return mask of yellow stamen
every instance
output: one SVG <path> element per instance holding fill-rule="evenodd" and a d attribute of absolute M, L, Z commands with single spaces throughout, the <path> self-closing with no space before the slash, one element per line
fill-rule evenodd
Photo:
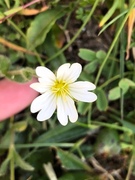
<path fill-rule="evenodd" d="M 64 95 L 69 94 L 68 85 L 68 84 L 63 81 L 59 81 L 57 79 L 54 85 L 54 87 L 53 85 L 51 89 L 56 95 L 61 96 L 59 95 Z"/>

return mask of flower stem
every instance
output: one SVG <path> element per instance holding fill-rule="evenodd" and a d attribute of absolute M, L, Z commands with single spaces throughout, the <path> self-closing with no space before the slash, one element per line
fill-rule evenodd
<path fill-rule="evenodd" d="M 10 161 L 10 180 L 15 180 L 15 174 L 14 167 L 15 169 L 14 164 L 14 157 L 13 155 Z M 11 151 L 12 151 L 12 146 L 14 145 L 10 146 Z M 11 152 L 11 153 L 12 153 L 13 152 Z"/>
<path fill-rule="evenodd" d="M 92 104 L 91 105 L 90 103 L 89 108 L 87 119 L 88 124 L 91 124 L 91 116 Z"/>
<path fill-rule="evenodd" d="M 125 50 L 124 52 L 125 48 L 125 42 L 124 44 L 125 40 L 125 33 L 123 28 L 120 34 L 120 78 L 122 79 L 124 76 L 124 66 L 125 54 Z M 120 101 L 120 106 L 121 116 L 121 120 L 125 119 L 124 118 L 124 98 L 123 91 L 121 88 L 120 93 L 121 94 Z M 121 7 L 121 12 L 125 11 L 124 10 L 124 2 L 125 4 L 124 0 L 120 3 L 122 4 Z M 121 16 L 120 21 L 123 21 L 123 17 L 122 18 Z"/>

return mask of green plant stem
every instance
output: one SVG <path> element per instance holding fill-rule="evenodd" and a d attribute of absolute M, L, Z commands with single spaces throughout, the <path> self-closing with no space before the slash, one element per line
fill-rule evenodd
<path fill-rule="evenodd" d="M 93 124 L 95 125 L 99 125 L 101 127 L 105 127 L 118 130 L 132 134 L 134 134 L 131 132 L 133 131 L 128 128 L 122 126 L 116 125 L 118 124 L 113 124 L 105 123 L 97 121 L 94 121 Z"/>
<path fill-rule="evenodd" d="M 27 37 L 26 36 L 22 31 L 19 27 L 18 29 L 18 27 L 14 22 L 9 19 L 8 20 L 8 21 L 17 32 L 23 37 L 25 41 L 27 41 Z M 36 52 L 36 56 L 38 61 L 41 66 L 45 65 L 44 64 L 41 58 L 40 59 L 40 54 L 39 56 L 36 50 L 33 51 Z"/>
<path fill-rule="evenodd" d="M 86 161 L 86 159 L 82 152 L 80 148 L 77 149 L 77 150 L 80 157 L 82 161 Z"/>
<path fill-rule="evenodd" d="M 98 87 L 103 88 L 105 87 L 114 81 L 118 79 L 120 79 L 120 74 L 117 75 L 111 78 L 106 81 L 101 85 Z M 131 72 L 125 72 L 124 75 L 124 77 L 128 75 L 133 75 L 135 73 Z"/>
<path fill-rule="evenodd" d="M 124 29 L 122 29 L 120 36 L 120 78 L 122 79 L 124 76 L 124 67 L 125 53 L 125 44 L 124 46 L 125 38 Z M 121 88 L 120 93 L 121 94 L 120 101 L 120 105 L 121 119 L 122 121 L 124 118 L 124 98 L 123 91 Z M 124 10 L 124 4 L 125 4 L 124 0 L 122 1 L 121 2 L 121 12 L 125 11 Z M 121 16 L 120 21 L 123 21 L 123 17 L 122 18 Z"/>
<path fill-rule="evenodd" d="M 14 166 L 14 157 L 12 156 L 11 160 L 10 160 L 10 180 L 15 180 L 15 172 L 14 172 L 15 169 L 14 169 L 16 167 Z M 12 145 L 10 145 L 10 149 L 11 149 L 11 151 L 12 151 Z M 11 152 L 12 153 L 12 152 Z"/>
<path fill-rule="evenodd" d="M 134 7 L 135 5 L 135 1 L 134 1 L 129 8 L 129 10 L 125 17 L 124 18 L 119 28 L 113 41 L 111 45 L 105 58 L 99 69 L 95 82 L 95 84 L 96 86 L 98 82 L 103 69 L 107 61 L 109 56 L 112 51 L 112 50 L 114 47 L 116 43 L 123 28 L 127 20 L 130 13 Z"/>
<path fill-rule="evenodd" d="M 116 115 L 109 113 L 109 118 L 110 116 L 112 120 L 113 119 L 121 123 L 122 124 L 124 123 L 122 122 L 120 117 L 117 116 L 119 115 Z"/>
<path fill-rule="evenodd" d="M 112 112 L 114 114 L 118 116 L 120 116 L 120 114 L 119 110 L 114 109 L 116 108 L 109 107 L 108 110 Z"/>
<path fill-rule="evenodd" d="M 64 24 L 63 29 L 65 31 L 67 27 L 67 25 L 70 19 L 71 13 L 71 11 L 67 16 L 67 17 Z"/>
<path fill-rule="evenodd" d="M 17 28 L 19 27 L 10 19 L 7 19 L 10 24 L 10 26 L 11 24 L 13 28 L 18 32 L 19 32 L 20 35 L 26 40 L 27 39 L 25 34 L 19 29 L 21 28 Z"/>
<path fill-rule="evenodd" d="M 86 18 L 84 22 L 80 28 L 74 36 L 68 43 L 67 45 L 66 45 L 60 50 L 55 54 L 46 60 L 45 64 L 49 62 L 59 55 L 63 52 L 75 41 L 82 31 L 90 19 L 96 8 L 100 0 L 96 0 L 90 12 Z"/>
<path fill-rule="evenodd" d="M 86 138 L 81 138 L 83 139 L 79 139 L 74 145 L 71 149 L 71 152 L 75 151 L 76 149 L 80 149 L 79 148 L 83 143 L 84 145 L 84 143 L 86 140 Z"/>
<path fill-rule="evenodd" d="M 103 27 L 100 31 L 98 35 L 99 35 L 104 31 L 111 25 L 114 23 L 116 22 L 114 21 L 116 21 L 122 16 L 124 15 L 129 11 L 125 10 L 124 12 L 120 14 L 115 17 L 104 26 Z M 117 33 L 117 30 L 116 31 Z"/>
<path fill-rule="evenodd" d="M 135 158 L 135 146 L 134 135 L 132 135 L 132 141 L 133 147 L 131 159 L 129 165 L 128 172 L 125 180 L 130 180 L 130 177 L 133 169 Z"/>
<path fill-rule="evenodd" d="M 67 19 L 66 17 L 65 22 L 63 26 L 63 27 L 64 32 L 67 28 L 68 23 L 70 20 L 71 15 L 74 10 L 74 8 L 75 10 L 78 5 L 79 7 L 79 2 L 82 0 L 79 0 L 75 1 L 73 6 L 69 7 L 71 8 L 68 14 L 67 15 Z"/>
<path fill-rule="evenodd" d="M 59 147 L 70 147 L 74 146 L 74 143 L 34 143 L 32 144 L 16 144 L 16 148 L 26 148 L 39 147 L 47 147 L 49 146 L 54 147 L 52 146 Z"/>
<path fill-rule="evenodd" d="M 87 123 L 90 124 L 91 124 L 91 116 L 92 112 L 91 114 L 92 108 L 92 103 L 89 104 L 89 109 L 87 117 Z"/>
<path fill-rule="evenodd" d="M 42 67 L 43 65 L 44 67 L 44 64 L 42 60 L 38 54 L 36 56 L 38 61 Z M 33 51 L 37 53 L 37 51 L 35 50 Z"/>
<path fill-rule="evenodd" d="M 105 84 L 104 82 L 101 86 L 98 87 L 103 88 L 105 87 L 114 81 L 118 79 L 120 79 L 120 75 L 115 75 L 117 76 L 114 76 L 106 81 L 105 80 Z"/>
<path fill-rule="evenodd" d="M 116 62 L 114 59 L 111 64 L 111 67 L 109 72 L 108 79 L 109 79 L 113 76 L 114 72 L 115 64 L 116 66 Z M 116 55 L 118 51 L 118 46 L 119 44 L 117 40 L 116 43 L 117 44 L 115 44 L 113 52 L 112 51 L 112 56 L 115 57 L 116 57 Z M 116 33 L 119 26 L 119 23 L 117 23 L 116 31 Z"/>

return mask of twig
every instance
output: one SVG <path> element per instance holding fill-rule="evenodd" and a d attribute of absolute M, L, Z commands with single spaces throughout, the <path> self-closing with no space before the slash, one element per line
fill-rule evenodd
<path fill-rule="evenodd" d="M 96 169 L 104 173 L 104 175 L 105 175 L 111 180 L 115 180 L 111 174 L 104 168 L 100 165 L 98 161 L 93 157 L 89 160 L 91 160 L 91 162 L 95 169 Z"/>

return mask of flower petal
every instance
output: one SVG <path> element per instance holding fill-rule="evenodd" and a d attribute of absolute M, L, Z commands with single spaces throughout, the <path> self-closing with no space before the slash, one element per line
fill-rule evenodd
<path fill-rule="evenodd" d="M 53 72 L 47 68 L 42 66 L 40 66 L 36 68 L 36 73 L 37 75 L 45 80 L 49 80 L 54 81 L 56 78 Z"/>
<path fill-rule="evenodd" d="M 94 102 L 97 98 L 96 94 L 95 94 L 92 92 L 82 91 L 78 89 L 79 90 L 74 90 L 70 91 L 71 96 L 77 100 L 79 101 L 86 102 Z"/>
<path fill-rule="evenodd" d="M 68 113 L 69 119 L 72 123 L 76 122 L 78 118 L 78 114 L 73 100 L 68 96 L 67 95 L 65 104 L 67 115 Z"/>
<path fill-rule="evenodd" d="M 45 106 L 47 106 L 50 101 L 50 99 L 51 101 L 53 97 L 51 92 L 47 92 L 43 94 L 34 99 L 31 105 L 30 110 L 32 113 L 38 112 L 40 110 Z"/>
<path fill-rule="evenodd" d="M 76 82 L 75 82 L 69 85 L 69 88 L 72 90 L 76 90 L 74 89 L 78 90 L 78 89 L 82 91 L 85 90 L 83 91 L 93 90 L 97 87 L 92 83 L 87 81 L 78 81 Z"/>
<path fill-rule="evenodd" d="M 38 81 L 41 83 L 43 83 L 49 86 L 52 86 L 54 83 L 55 82 L 51 79 L 47 78 L 49 77 L 44 78 L 46 77 L 42 78 L 38 78 Z"/>
<path fill-rule="evenodd" d="M 58 68 L 57 74 L 57 78 L 58 80 L 62 80 L 68 83 L 70 83 L 76 81 L 80 74 L 82 70 L 82 66 L 78 63 L 73 63 L 70 67 L 70 65 L 71 64 L 67 63 L 63 65 Z"/>
<path fill-rule="evenodd" d="M 67 78 L 67 81 L 71 82 L 69 83 L 76 81 L 80 75 L 81 71 L 82 71 L 82 67 L 81 64 L 77 63 L 73 63 L 70 68 L 69 71 Z"/>
<path fill-rule="evenodd" d="M 68 118 L 66 112 L 65 104 L 63 103 L 63 99 L 60 97 L 58 97 L 57 100 L 57 117 L 59 121 L 63 126 L 67 125 L 68 121 Z"/>
<path fill-rule="evenodd" d="M 49 119 L 53 114 L 56 109 L 56 98 L 53 94 L 50 98 L 49 96 L 46 102 L 40 112 L 38 113 L 37 118 L 38 121 L 43 121 Z"/>
<path fill-rule="evenodd" d="M 48 86 L 44 85 L 46 84 L 40 83 L 34 83 L 30 85 L 30 87 L 40 93 L 44 93 L 47 89 L 48 91 Z"/>
<path fill-rule="evenodd" d="M 57 73 L 57 79 L 60 81 L 66 78 L 67 76 L 67 72 L 69 71 L 70 63 L 66 63 L 62 65 L 58 68 Z"/>

